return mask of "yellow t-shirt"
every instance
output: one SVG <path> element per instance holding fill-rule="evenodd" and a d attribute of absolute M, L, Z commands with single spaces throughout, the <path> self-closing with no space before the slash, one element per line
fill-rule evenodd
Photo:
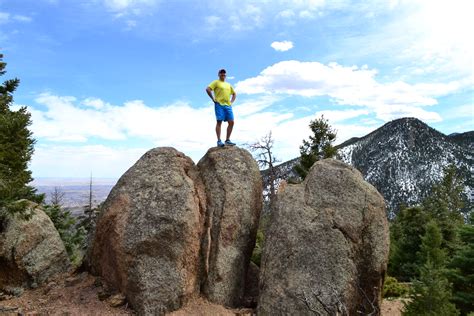
<path fill-rule="evenodd" d="M 232 85 L 224 81 L 218 80 L 214 80 L 214 81 L 210 83 L 208 87 L 209 87 L 214 91 L 215 99 L 219 104 L 224 105 L 231 106 L 230 100 L 230 96 L 235 93 L 233 88 Z"/>

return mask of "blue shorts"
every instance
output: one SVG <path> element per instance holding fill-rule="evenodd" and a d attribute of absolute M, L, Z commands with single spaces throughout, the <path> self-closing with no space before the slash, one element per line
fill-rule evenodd
<path fill-rule="evenodd" d="M 225 106 L 221 105 L 217 102 L 215 102 L 215 110 L 216 120 L 219 121 L 233 121 L 234 119 L 233 111 L 232 110 L 232 106 Z"/>

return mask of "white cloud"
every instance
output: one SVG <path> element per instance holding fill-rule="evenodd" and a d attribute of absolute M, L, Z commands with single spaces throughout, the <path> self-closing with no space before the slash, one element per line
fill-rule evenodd
<path fill-rule="evenodd" d="M 20 15 L 15 15 L 14 14 L 13 19 L 20 22 L 25 22 L 27 23 L 32 21 L 32 18 L 28 16 Z"/>
<path fill-rule="evenodd" d="M 114 18 L 119 19 L 125 19 L 126 31 L 133 29 L 137 25 L 137 21 L 133 19 L 129 19 L 129 17 L 134 17 L 148 15 L 152 14 L 156 11 L 154 9 L 158 6 L 161 0 L 93 0 L 102 4 L 111 14 L 112 12 Z"/>
<path fill-rule="evenodd" d="M 228 18 L 229 23 L 231 28 L 236 31 L 250 30 L 256 28 L 261 27 L 263 23 L 262 12 L 261 8 L 253 4 L 244 4 L 237 10 L 232 12 Z"/>
<path fill-rule="evenodd" d="M 135 9 L 139 8 L 143 6 L 151 6 L 156 4 L 159 2 L 156 0 L 103 0 L 104 5 L 111 10 L 116 12 L 128 10 Z"/>
<path fill-rule="evenodd" d="M 87 98 L 80 103 L 84 105 L 84 106 L 91 107 L 96 109 L 100 109 L 104 107 L 106 103 L 102 100 L 98 98 Z"/>
<path fill-rule="evenodd" d="M 287 51 L 293 48 L 293 42 L 289 41 L 273 41 L 270 46 L 276 50 L 277 51 Z"/>
<path fill-rule="evenodd" d="M 0 12 L 0 24 L 5 24 L 13 21 L 22 22 L 31 22 L 32 20 L 32 18 L 24 15 L 12 14 L 11 14 L 7 12 Z"/>
<path fill-rule="evenodd" d="M 314 18 L 314 14 L 311 11 L 307 10 L 303 10 L 299 12 L 299 17 L 306 19 L 309 19 Z"/>
<path fill-rule="evenodd" d="M 120 106 L 111 104 L 97 98 L 87 98 L 81 101 L 72 96 L 57 96 L 45 93 L 36 97 L 36 102 L 43 106 L 46 110 L 39 110 L 34 107 L 29 107 L 32 116 L 34 136 L 45 140 L 63 142 L 86 142 L 93 137 L 105 140 L 126 140 L 132 137 L 144 139 L 161 146 L 182 146 L 190 150 L 199 150 L 213 142 L 215 120 L 212 106 L 196 108 L 185 102 L 180 101 L 159 107 L 152 107 L 145 104 L 140 100 L 129 101 Z M 279 100 L 279 98 L 268 96 L 265 96 L 245 101 L 239 101 L 234 105 L 239 126 L 249 133 L 253 133 L 254 125 L 274 124 L 292 115 L 281 116 L 277 113 L 271 112 L 257 113 L 266 109 Z M 267 123 L 258 123 L 257 119 L 265 120 Z M 239 136 L 245 138 L 249 135 L 245 134 Z"/>
<path fill-rule="evenodd" d="M 390 56 L 390 64 L 399 66 L 398 71 L 408 77 L 438 75 L 444 78 L 470 78 L 472 86 L 473 71 L 474 41 L 471 40 L 474 27 L 474 21 L 471 16 L 474 9 L 474 2 L 469 0 L 435 1 L 415 0 L 411 1 L 392 1 L 388 7 L 383 6 L 377 11 L 385 13 L 384 20 L 379 23 L 376 29 L 369 29 L 360 35 L 346 36 L 332 57 L 338 59 L 350 51 L 352 58 L 364 58 L 381 59 Z"/>
<path fill-rule="evenodd" d="M 258 76 L 240 81 L 236 84 L 236 92 L 246 94 L 269 94 L 298 95 L 307 97 L 324 96 L 330 97 L 333 103 L 344 105 L 364 106 L 373 110 L 379 119 L 386 121 L 401 116 L 414 116 L 427 121 L 438 121 L 442 118 L 436 112 L 428 112 L 420 107 L 438 104 L 435 97 L 445 95 L 459 90 L 465 83 L 461 82 L 409 84 L 401 81 L 380 83 L 376 79 L 377 71 L 366 66 L 360 67 L 355 66 L 347 67 L 334 63 L 326 65 L 316 62 L 302 62 L 294 60 L 279 62 L 263 70 Z"/>
<path fill-rule="evenodd" d="M 126 28 L 124 29 L 129 30 L 130 30 L 136 27 L 137 25 L 137 21 L 133 20 L 128 20 L 124 23 L 126 23 Z"/>
<path fill-rule="evenodd" d="M 294 11 L 290 9 L 285 9 L 287 10 L 280 11 L 277 15 L 277 17 L 282 18 L 291 18 L 295 16 L 295 15 Z"/>
<path fill-rule="evenodd" d="M 222 18 L 214 15 L 210 15 L 212 16 L 206 16 L 204 19 L 206 28 L 211 31 L 216 29 L 218 26 L 222 24 Z"/>
<path fill-rule="evenodd" d="M 139 100 L 125 102 L 122 106 L 114 105 L 97 98 L 88 98 L 81 101 L 74 97 L 42 94 L 35 100 L 42 106 L 42 110 L 29 106 L 33 123 L 31 128 L 38 143 L 32 162 L 32 169 L 35 176 L 84 176 L 91 172 L 98 177 L 117 177 L 147 150 L 155 146 L 172 146 L 183 152 L 197 162 L 215 142 L 215 121 L 212 104 L 197 109 L 187 103 L 179 101 L 165 106 L 152 107 Z M 308 125 L 310 120 L 323 113 L 335 127 L 341 129 L 338 140 L 343 141 L 345 137 L 360 136 L 370 129 L 373 125 L 345 126 L 345 120 L 366 115 L 370 112 L 363 108 L 320 111 L 297 119 L 291 111 L 281 112 L 275 110 L 274 106 L 283 101 L 279 96 L 260 96 L 249 100 L 238 100 L 234 106 L 236 122 L 232 139 L 239 144 L 247 143 L 264 135 L 272 129 L 276 138 L 275 151 L 280 158 L 286 160 L 297 156 L 300 142 L 309 135 Z M 92 139 L 101 141 L 103 145 L 93 145 L 89 143 Z M 132 146 L 136 140 L 140 143 L 140 147 Z M 112 141 L 112 145 L 106 145 L 108 141 Z"/>
<path fill-rule="evenodd" d="M 337 122 L 335 123 L 341 122 L 346 120 L 364 115 L 369 115 L 371 110 L 367 109 L 350 109 L 348 110 L 325 110 L 319 111 L 314 114 L 319 117 L 321 115 L 322 115 L 331 122 Z"/>
<path fill-rule="evenodd" d="M 35 146 L 35 151 L 32 159 L 31 166 L 34 177 L 49 177 L 53 176 L 62 177 L 88 177 L 91 173 L 95 177 L 117 178 L 136 162 L 149 148 L 129 148 L 122 146 L 116 147 L 112 147 L 101 145 L 83 145 L 79 146 L 63 145 L 50 145 L 40 144 Z"/>
<path fill-rule="evenodd" d="M 9 22 L 10 18 L 10 14 L 5 12 L 0 12 L 0 24 L 4 24 Z"/>

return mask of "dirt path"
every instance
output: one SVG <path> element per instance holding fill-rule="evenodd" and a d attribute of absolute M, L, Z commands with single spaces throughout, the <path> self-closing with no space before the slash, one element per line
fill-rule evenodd
<path fill-rule="evenodd" d="M 384 299 L 382 302 L 381 311 L 381 315 L 384 316 L 400 316 L 403 308 L 403 299 L 396 299 L 390 300 Z"/>
<path fill-rule="evenodd" d="M 25 290 L 22 295 L 18 297 L 14 297 L 4 300 L 0 300 L 0 315 L 16 315 L 20 314 L 27 315 L 66 315 L 70 316 L 89 315 L 137 315 L 132 309 L 128 308 L 126 304 L 118 307 L 110 307 L 111 296 L 100 301 L 99 296 L 103 295 L 104 291 L 100 283 L 95 277 L 85 272 L 76 275 L 64 274 L 51 281 L 47 284 L 37 288 Z M 211 315 L 219 316 L 252 315 L 252 309 L 228 309 L 222 306 L 211 303 L 200 297 L 196 297 L 179 310 L 169 314 L 171 316 L 182 316 L 189 315 L 204 316 Z"/>
<path fill-rule="evenodd" d="M 25 290 L 21 296 L 1 301 L 0 302 L 0 310 L 7 310 L 11 308 L 10 315 L 17 315 L 18 313 L 35 315 L 39 314 L 56 315 L 132 315 L 133 311 L 125 306 L 115 308 L 110 306 L 108 302 L 99 300 L 98 293 L 103 289 L 96 284 L 96 278 L 87 273 L 83 273 L 73 276 L 65 273 L 47 284 L 37 288 Z"/>
<path fill-rule="evenodd" d="M 100 283 L 90 274 L 84 272 L 76 275 L 64 274 L 47 284 L 37 288 L 25 290 L 21 296 L 9 298 L 0 302 L 0 314 L 15 315 L 21 314 L 26 315 L 69 315 L 73 316 L 80 315 L 137 315 L 126 304 L 118 307 L 112 307 L 110 304 L 111 297 L 100 300 L 98 297 L 103 295 L 104 291 Z M 252 315 L 253 310 L 249 309 L 228 309 L 220 305 L 213 304 L 200 297 L 196 297 L 179 310 L 168 314 L 170 316 L 185 316 L 189 315 L 198 316 L 204 316 L 211 315 L 215 316 Z M 398 299 L 396 300 L 383 300 L 382 305 L 382 316 L 399 316 L 403 307 L 402 301 Z"/>

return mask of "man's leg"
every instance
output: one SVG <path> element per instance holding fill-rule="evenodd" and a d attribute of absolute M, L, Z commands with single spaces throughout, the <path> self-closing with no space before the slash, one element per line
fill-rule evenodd
<path fill-rule="evenodd" d="M 217 139 L 220 140 L 221 130 L 222 121 L 221 120 L 217 120 L 216 126 L 215 130 L 216 130 Z"/>
<path fill-rule="evenodd" d="M 226 136 L 226 140 L 230 140 L 230 138 L 233 128 L 234 124 L 234 120 L 229 120 L 228 123 L 227 131 Z"/>

